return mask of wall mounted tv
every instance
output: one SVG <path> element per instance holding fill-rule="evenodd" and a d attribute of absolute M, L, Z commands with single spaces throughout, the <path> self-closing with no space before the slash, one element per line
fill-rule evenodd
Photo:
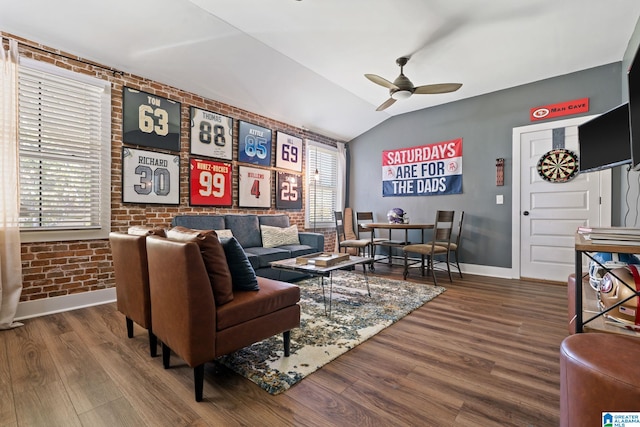
<path fill-rule="evenodd" d="M 578 126 L 579 150 L 579 172 L 590 172 L 610 168 L 621 165 L 631 163 L 631 152 L 629 118 L 629 104 L 625 103 L 594 118 Z"/>
<path fill-rule="evenodd" d="M 632 162 L 631 168 L 635 170 L 640 170 L 640 49 L 635 55 L 627 74 L 628 79 L 629 111 L 630 137 L 630 141 Z"/>

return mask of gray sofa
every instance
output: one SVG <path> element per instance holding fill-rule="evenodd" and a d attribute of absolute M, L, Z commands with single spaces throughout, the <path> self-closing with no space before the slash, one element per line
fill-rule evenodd
<path fill-rule="evenodd" d="M 308 276 L 296 272 L 273 269 L 270 266 L 270 262 L 299 256 L 324 251 L 324 235 L 320 233 L 298 232 L 300 244 L 279 246 L 270 248 L 263 247 L 260 225 L 285 228 L 290 226 L 289 217 L 285 214 L 266 215 L 248 214 L 226 214 L 224 215 L 179 215 L 173 218 L 171 226 L 181 226 L 194 229 L 211 230 L 229 230 L 238 241 L 244 250 L 257 275 L 263 277 L 284 281 L 294 281 Z"/>

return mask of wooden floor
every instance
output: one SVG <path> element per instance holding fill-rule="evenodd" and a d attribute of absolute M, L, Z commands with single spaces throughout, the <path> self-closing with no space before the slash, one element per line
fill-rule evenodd
<path fill-rule="evenodd" d="M 171 370 L 163 370 L 160 357 L 149 358 L 147 332 L 136 326 L 135 337 L 127 340 L 124 317 L 110 304 L 27 320 L 24 327 L 0 332 L 0 426 L 289 426 L 557 426 L 559 422 L 559 345 L 567 333 L 566 285 L 466 276 L 451 283 L 443 276 L 439 283 L 447 288 L 446 292 L 379 334 L 314 373 L 281 395 L 271 396 L 256 385 L 222 367 L 207 363 L 203 403 L 194 402 L 192 370 L 174 356 Z M 376 273 L 401 279 L 399 268 L 376 267 Z M 408 280 L 432 283 L 414 274 Z"/>

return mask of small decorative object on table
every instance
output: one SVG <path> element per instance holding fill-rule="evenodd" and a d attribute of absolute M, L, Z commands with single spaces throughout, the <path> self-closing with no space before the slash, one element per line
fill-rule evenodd
<path fill-rule="evenodd" d="M 311 264 L 315 265 L 319 267 L 327 267 L 335 265 L 341 262 L 349 260 L 350 258 L 349 254 L 337 253 L 318 253 L 297 257 L 296 260 L 296 264 L 306 265 Z"/>
<path fill-rule="evenodd" d="M 400 208 L 394 208 L 389 211 L 388 210 L 387 216 L 389 223 L 396 223 L 401 224 L 405 222 L 404 219 L 406 213 Z"/>

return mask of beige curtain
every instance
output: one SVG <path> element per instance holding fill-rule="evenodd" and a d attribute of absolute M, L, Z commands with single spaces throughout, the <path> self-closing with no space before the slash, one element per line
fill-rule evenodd
<path fill-rule="evenodd" d="M 8 52 L 1 44 L 0 68 L 2 74 L 0 78 L 0 176 L 2 188 L 0 192 L 0 329 L 7 329 L 23 325 L 14 320 L 22 289 L 21 250 L 19 228 L 19 176 L 17 103 L 18 99 L 18 43 L 10 39 Z"/>

